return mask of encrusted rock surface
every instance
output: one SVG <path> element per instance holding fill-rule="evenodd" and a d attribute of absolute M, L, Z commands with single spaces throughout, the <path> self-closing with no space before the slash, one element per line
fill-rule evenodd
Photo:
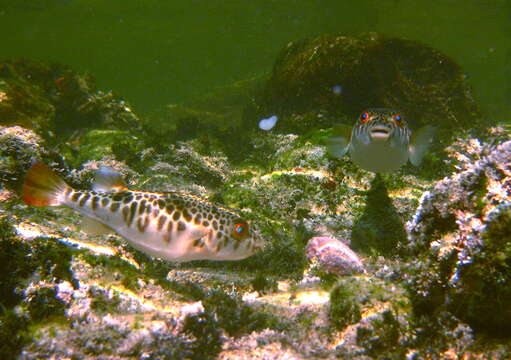
<path fill-rule="evenodd" d="M 409 288 L 413 294 L 414 306 L 417 312 L 430 314 L 443 310 L 451 312 L 478 330 L 499 334 L 508 333 L 511 329 L 511 209 L 511 140 L 496 146 L 481 146 L 475 138 L 468 147 L 473 154 L 479 152 L 480 160 L 464 163 L 465 170 L 435 184 L 433 189 L 425 193 L 417 213 L 408 226 L 410 242 L 407 246 L 407 250 L 421 261 L 409 265 L 412 276 L 409 280 Z"/>

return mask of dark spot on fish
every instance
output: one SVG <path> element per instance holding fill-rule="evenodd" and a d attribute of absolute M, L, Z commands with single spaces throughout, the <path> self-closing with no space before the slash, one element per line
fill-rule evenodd
<path fill-rule="evenodd" d="M 165 201 L 161 199 L 160 198 L 157 202 L 160 209 L 164 209 L 166 204 L 165 205 Z"/>
<path fill-rule="evenodd" d="M 112 212 L 116 212 L 119 208 L 120 207 L 120 203 L 118 202 L 113 202 L 110 207 L 110 211 Z"/>
<path fill-rule="evenodd" d="M 122 209 L 122 215 L 125 222 L 127 222 L 128 217 L 130 210 L 129 212 L 129 208 L 128 206 L 124 206 Z"/>
<path fill-rule="evenodd" d="M 214 230 L 218 230 L 218 224 L 217 220 L 213 220 L 212 225 L 214 229 Z"/>
<path fill-rule="evenodd" d="M 140 206 L 138 210 L 139 210 L 139 214 L 143 214 L 145 210 L 146 204 L 146 200 L 142 200 L 140 204 Z"/>
<path fill-rule="evenodd" d="M 190 222 L 192 218 L 192 217 L 188 211 L 186 210 L 183 211 L 183 216 L 185 220 L 185 221 Z"/>
<path fill-rule="evenodd" d="M 195 247 L 200 247 L 201 241 L 202 239 L 200 238 L 195 240 L 194 240 L 192 244 Z"/>
<path fill-rule="evenodd" d="M 196 214 L 197 212 L 197 208 L 193 207 L 190 209 L 190 211 L 192 214 Z"/>
<path fill-rule="evenodd" d="M 163 227 L 166 221 L 167 221 L 167 217 L 165 215 L 161 215 L 158 219 L 157 226 L 157 230 L 160 232 Z"/>
<path fill-rule="evenodd" d="M 164 234 L 163 237 L 163 241 L 167 243 L 168 244 L 169 244 L 171 239 L 170 234 Z"/>
<path fill-rule="evenodd" d="M 173 205 L 169 204 L 166 206 L 166 210 L 169 215 L 173 213 L 175 209 Z"/>
<path fill-rule="evenodd" d="M 172 232 L 173 228 L 173 222 L 171 221 L 169 221 L 167 228 L 167 229 L 169 233 Z"/>
<path fill-rule="evenodd" d="M 119 192 L 117 193 L 112 196 L 112 200 L 115 201 L 122 201 L 126 195 L 126 192 Z"/>
<path fill-rule="evenodd" d="M 220 224 L 223 225 L 225 224 L 225 219 L 220 219 Z"/>
<path fill-rule="evenodd" d="M 78 201 L 82 194 L 82 193 L 75 192 L 72 196 L 71 199 L 71 201 L 76 202 Z"/>
<path fill-rule="evenodd" d="M 129 216 L 127 222 L 128 227 L 132 225 L 134 217 L 137 211 L 137 208 L 138 204 L 135 200 L 134 202 L 132 202 L 130 207 Z"/>
<path fill-rule="evenodd" d="M 108 198 L 102 198 L 101 201 L 101 206 L 103 207 L 107 207 L 109 203 L 110 202 Z"/>
<path fill-rule="evenodd" d="M 220 225 L 219 229 L 222 231 L 224 231 L 225 228 L 224 225 Z"/>
<path fill-rule="evenodd" d="M 137 221 L 137 227 L 140 233 L 141 231 L 141 233 L 145 232 L 145 230 L 149 222 L 149 221 L 147 217 L 141 218 L 143 217 L 139 217 Z"/>
<path fill-rule="evenodd" d="M 92 205 L 92 210 L 96 210 L 98 206 L 98 204 L 100 200 L 101 199 L 97 196 L 93 196 L 92 201 L 91 207 Z"/>
<path fill-rule="evenodd" d="M 179 220 L 179 219 L 181 215 L 182 214 L 178 211 L 175 211 L 173 215 L 173 220 L 175 221 Z"/>
<path fill-rule="evenodd" d="M 223 238 L 222 237 L 222 233 L 221 232 L 217 232 L 216 238 L 217 237 L 219 239 Z"/>
<path fill-rule="evenodd" d="M 177 225 L 177 229 L 178 231 L 182 231 L 186 230 L 186 226 L 184 222 L 180 221 L 179 221 Z"/>
<path fill-rule="evenodd" d="M 209 212 L 207 219 L 211 221 L 213 219 L 213 215 L 210 213 Z"/>
<path fill-rule="evenodd" d="M 138 201 L 142 200 L 142 195 L 136 195 L 135 199 Z"/>
<path fill-rule="evenodd" d="M 201 214 L 197 214 L 194 220 L 194 223 L 197 225 L 201 224 L 202 217 Z"/>
<path fill-rule="evenodd" d="M 83 197 L 80 199 L 79 206 L 83 207 L 86 202 L 91 196 L 90 194 L 86 193 L 85 193 Z"/>
<path fill-rule="evenodd" d="M 124 197 L 122 201 L 123 201 L 124 204 L 128 204 L 129 203 L 133 200 L 133 196 L 132 195 L 128 195 Z"/>
<path fill-rule="evenodd" d="M 206 220 L 204 220 L 203 223 L 203 225 L 207 227 L 208 225 L 209 227 L 209 222 Z"/>

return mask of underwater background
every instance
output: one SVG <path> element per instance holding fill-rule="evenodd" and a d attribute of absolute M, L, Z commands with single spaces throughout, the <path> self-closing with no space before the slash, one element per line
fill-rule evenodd
<path fill-rule="evenodd" d="M 499 121 L 509 118 L 511 103 L 511 4 L 508 0 L 384 1 L 367 0 L 355 1 L 313 0 L 257 0 L 246 2 L 231 0 L 194 1 L 124 0 L 101 1 L 95 0 L 0 0 L 0 32 L 5 34 L 0 54 L 3 58 L 27 57 L 33 59 L 58 61 L 70 65 L 76 70 L 93 74 L 100 88 L 113 90 L 135 106 L 137 111 L 147 114 L 165 105 L 182 101 L 232 82 L 268 73 L 278 53 L 288 42 L 328 33 L 352 34 L 373 31 L 389 36 L 418 40 L 443 52 L 462 66 L 486 115 Z"/>
<path fill-rule="evenodd" d="M 0 0 L 0 349 L 0 359 L 357 359 L 511 359 L 511 21 L 511 1 L 467 1 L 195 0 Z M 93 213 L 106 228 L 85 220 Z M 363 147 L 369 133 L 375 147 Z"/>

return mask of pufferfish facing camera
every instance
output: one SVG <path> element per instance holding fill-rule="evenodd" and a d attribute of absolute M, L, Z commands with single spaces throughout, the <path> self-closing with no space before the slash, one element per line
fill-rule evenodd
<path fill-rule="evenodd" d="M 114 231 L 126 239 L 134 248 L 153 256 L 173 261 L 208 260 L 238 260 L 250 256 L 263 247 L 262 241 L 245 220 L 231 210 L 217 206 L 196 196 L 176 193 L 160 193 L 128 190 L 119 175 L 111 170 L 104 168 L 97 173 L 93 191 L 78 191 L 68 185 L 44 163 L 38 161 L 28 171 L 23 189 L 23 200 L 30 205 L 39 206 L 56 206 L 63 205 L 71 208 L 86 216 L 88 231 L 96 234 Z"/>
<path fill-rule="evenodd" d="M 378 173 L 392 171 L 401 167 L 409 160 L 413 165 L 418 166 L 432 141 L 435 133 L 435 128 L 431 126 L 426 126 L 412 134 L 404 117 L 396 110 L 385 108 L 371 108 L 362 112 L 357 122 L 353 127 L 342 125 L 334 126 L 334 136 L 327 140 L 327 148 L 330 155 L 341 159 L 348 151 L 353 162 L 362 168 L 366 170 Z"/>

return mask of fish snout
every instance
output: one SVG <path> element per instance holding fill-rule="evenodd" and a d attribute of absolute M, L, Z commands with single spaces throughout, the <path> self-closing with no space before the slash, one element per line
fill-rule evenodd
<path fill-rule="evenodd" d="M 393 128 L 380 124 L 379 124 L 372 126 L 369 130 L 369 134 L 372 140 L 387 140 L 391 136 L 393 132 Z"/>

